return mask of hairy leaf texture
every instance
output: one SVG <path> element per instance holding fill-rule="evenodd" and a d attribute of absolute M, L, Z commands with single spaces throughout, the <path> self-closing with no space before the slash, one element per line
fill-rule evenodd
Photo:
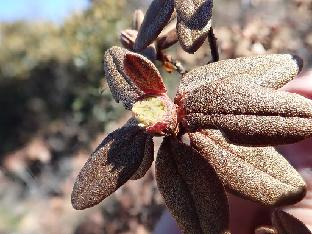
<path fill-rule="evenodd" d="M 131 178 L 132 180 L 136 180 L 142 178 L 150 168 L 154 160 L 154 145 L 152 137 L 148 137 L 146 140 L 145 146 L 144 157 L 139 167 L 135 173 Z"/>
<path fill-rule="evenodd" d="M 183 76 L 178 93 L 182 95 L 187 92 L 191 92 L 192 90 L 216 80 L 220 80 L 243 75 L 249 78 L 248 82 L 260 85 L 260 86 L 277 89 L 280 88 L 295 77 L 302 69 L 302 61 L 299 57 L 288 54 L 273 54 L 271 55 L 266 55 L 246 57 L 224 60 L 195 68 Z"/>
<path fill-rule="evenodd" d="M 137 87 L 125 73 L 124 64 L 125 54 L 132 53 L 125 49 L 115 46 L 106 51 L 104 58 L 104 69 L 106 78 L 111 91 L 114 98 L 117 102 L 121 101 L 124 105 L 126 109 L 131 109 L 135 101 L 145 93 Z"/>
<path fill-rule="evenodd" d="M 156 162 L 156 178 L 158 186 L 167 206 L 177 221 L 180 228 L 186 233 L 209 233 L 213 234 L 222 233 L 227 233 L 228 227 L 229 215 L 227 199 L 222 185 L 211 166 L 195 151 L 188 146 L 179 142 L 174 138 L 165 138 L 159 150 Z"/>
<path fill-rule="evenodd" d="M 174 0 L 154 0 L 151 4 L 146 13 L 142 24 L 138 33 L 138 35 L 134 45 L 134 51 L 141 51 L 147 47 L 151 43 L 155 40 L 165 26 L 167 25 L 174 10 Z"/>
<path fill-rule="evenodd" d="M 206 128 L 217 128 L 222 129 L 227 137 L 232 141 L 239 144 L 252 145 L 271 145 L 292 143 L 312 136 L 312 101 L 297 94 L 294 94 L 265 87 L 249 82 L 250 78 L 242 75 L 241 76 L 218 80 L 205 85 L 200 86 L 184 96 L 183 103 L 185 116 L 183 120 L 184 125 L 191 131 Z"/>
<path fill-rule="evenodd" d="M 141 90 L 146 94 L 161 94 L 166 92 L 166 89 L 159 72 L 153 63 L 141 55 L 133 53 L 129 53 L 125 55 L 124 63 L 124 67 L 125 71 L 128 76 L 135 84 Z"/>
<path fill-rule="evenodd" d="M 92 154 L 81 170 L 74 185 L 71 198 L 73 207 L 79 210 L 94 206 L 110 195 L 131 178 L 135 174 L 143 160 L 145 153 L 147 153 L 146 147 L 151 147 L 146 145 L 149 144 L 152 138 L 136 125 L 132 125 L 131 123 L 127 123 L 124 127 L 120 128 L 109 134 Z"/>
<path fill-rule="evenodd" d="M 272 215 L 272 223 L 277 230 L 279 234 L 311 234 L 311 232 L 301 221 L 297 219 L 293 216 L 281 210 L 275 210 Z"/>
<path fill-rule="evenodd" d="M 272 147 L 247 147 L 235 145 L 230 143 L 225 139 L 220 131 L 216 130 L 207 130 L 190 134 L 191 144 L 200 154 L 204 156 L 213 167 L 226 188 L 230 191 L 245 198 L 259 202 L 265 205 L 276 206 L 291 204 L 297 202 L 303 198 L 306 191 L 305 183 L 296 170 Z"/>
<path fill-rule="evenodd" d="M 211 24 L 212 8 L 213 4 L 212 0 L 176 0 L 175 5 L 177 13 L 177 32 L 179 40 L 181 45 L 184 50 L 190 53 L 196 52 L 203 43 L 207 37 Z"/>

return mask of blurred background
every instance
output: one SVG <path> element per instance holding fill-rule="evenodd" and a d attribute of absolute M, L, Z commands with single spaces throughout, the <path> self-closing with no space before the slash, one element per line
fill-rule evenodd
<path fill-rule="evenodd" d="M 71 207 L 70 194 L 76 176 L 91 152 L 110 131 L 123 124 L 129 117 L 120 104 L 115 103 L 105 82 L 102 61 L 104 51 L 113 45 L 119 45 L 119 32 L 131 26 L 132 12 L 139 7 L 145 11 L 150 1 L 144 0 L 126 0 L 122 1 L 102 0 L 0 0 L 0 190 L 0 234 L 20 233 L 25 234 L 63 234 L 136 233 L 143 234 L 152 232 L 164 209 L 164 205 L 155 185 L 152 169 L 142 180 L 129 182 L 97 207 L 82 211 L 76 211 Z M 215 33 L 218 40 L 221 58 L 232 58 L 256 54 L 277 53 L 296 53 L 304 59 L 306 69 L 312 66 L 312 0 L 215 0 L 214 17 Z M 207 43 L 194 55 L 185 54 L 178 45 L 167 51 L 189 68 L 207 63 L 210 54 Z M 176 73 L 168 74 L 160 67 L 166 82 L 173 92 L 180 76 Z"/>

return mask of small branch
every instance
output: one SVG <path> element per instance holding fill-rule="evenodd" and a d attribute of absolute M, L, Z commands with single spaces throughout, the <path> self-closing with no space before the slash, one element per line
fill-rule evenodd
<path fill-rule="evenodd" d="M 210 63 L 219 61 L 219 55 L 218 50 L 217 39 L 214 34 L 213 29 L 212 27 L 211 27 L 208 33 L 208 40 L 211 52 L 211 54 L 212 60 L 207 63 Z"/>

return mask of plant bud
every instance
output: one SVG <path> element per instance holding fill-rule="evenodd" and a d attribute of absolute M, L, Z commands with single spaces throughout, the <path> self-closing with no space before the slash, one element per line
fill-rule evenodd
<path fill-rule="evenodd" d="M 122 45 L 126 48 L 130 50 L 133 50 L 133 46 L 137 36 L 138 32 L 135 30 L 129 29 L 125 29 L 127 30 L 123 30 L 120 35 L 120 41 Z"/>
<path fill-rule="evenodd" d="M 145 128 L 148 133 L 156 135 L 167 135 L 176 134 L 177 128 L 177 118 L 176 107 L 174 103 L 166 96 L 150 96 L 136 102 L 133 107 L 132 111 L 135 117 L 139 121 L 139 126 Z"/>

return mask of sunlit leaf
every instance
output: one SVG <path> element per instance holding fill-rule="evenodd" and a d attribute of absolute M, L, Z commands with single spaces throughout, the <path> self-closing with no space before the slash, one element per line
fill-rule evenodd
<path fill-rule="evenodd" d="M 131 178 L 137 170 L 142 162 L 146 149 L 145 145 L 149 138 L 149 136 L 140 128 L 138 126 L 127 123 L 124 127 L 116 130 L 107 136 L 90 157 L 81 170 L 75 182 L 71 198 L 73 207 L 76 209 L 84 209 L 93 206 L 97 204 L 110 195 Z"/>
<path fill-rule="evenodd" d="M 249 82 L 262 86 L 276 89 L 281 87 L 294 78 L 300 71 L 302 67 L 302 61 L 299 57 L 286 54 L 273 54 L 271 55 L 267 55 L 255 56 L 224 60 L 195 68 L 183 76 L 179 89 L 179 94 L 183 94 L 197 88 L 198 87 L 216 80 L 225 79 L 242 75 L 249 78 Z"/>
<path fill-rule="evenodd" d="M 111 91 L 114 98 L 117 102 L 121 101 L 124 105 L 126 109 L 131 109 L 135 101 L 144 94 L 143 91 L 138 88 L 125 73 L 124 66 L 124 59 L 126 54 L 131 53 L 128 50 L 115 46 L 106 51 L 104 58 L 104 69 L 106 78 Z"/>
<path fill-rule="evenodd" d="M 183 100 L 184 113 L 185 111 L 184 123 L 187 128 L 193 131 L 205 128 L 217 128 L 222 129 L 227 137 L 232 141 L 239 144 L 254 145 L 271 145 L 292 143 L 308 137 L 312 136 L 312 101 L 299 95 L 264 87 L 248 82 L 251 78 L 240 75 L 241 76 L 217 80 L 208 84 L 200 86 L 185 95 Z"/>
<path fill-rule="evenodd" d="M 206 130 L 199 132 L 190 134 L 191 145 L 199 151 L 214 168 L 219 177 L 222 181 L 224 185 L 228 190 L 245 198 L 259 202 L 266 205 L 277 206 L 294 203 L 299 201 L 304 197 L 306 190 L 305 183 L 296 170 L 272 147 L 247 147 L 231 144 L 225 139 L 220 131 L 216 130 Z"/>

